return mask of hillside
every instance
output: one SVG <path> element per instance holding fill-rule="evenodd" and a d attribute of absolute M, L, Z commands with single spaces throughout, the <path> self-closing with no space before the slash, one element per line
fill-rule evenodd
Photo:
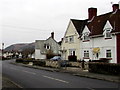
<path fill-rule="evenodd" d="M 11 52 L 12 51 L 22 51 L 26 49 L 35 49 L 35 43 L 22 43 L 20 44 L 14 44 L 9 46 L 5 48 L 5 51 Z"/>

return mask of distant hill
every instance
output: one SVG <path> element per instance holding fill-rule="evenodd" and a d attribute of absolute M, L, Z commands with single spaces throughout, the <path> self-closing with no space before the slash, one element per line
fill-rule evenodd
<path fill-rule="evenodd" d="M 22 51 L 26 49 L 35 49 L 35 43 L 22 43 L 20 44 L 14 44 L 9 46 L 5 48 L 5 51 L 11 52 L 12 51 Z"/>

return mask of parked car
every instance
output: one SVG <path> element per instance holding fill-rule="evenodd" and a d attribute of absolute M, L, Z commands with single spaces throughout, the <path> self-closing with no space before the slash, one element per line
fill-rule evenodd
<path fill-rule="evenodd" d="M 59 61 L 57 60 L 61 60 L 63 59 L 59 56 L 54 56 L 54 57 L 49 60 Z"/>

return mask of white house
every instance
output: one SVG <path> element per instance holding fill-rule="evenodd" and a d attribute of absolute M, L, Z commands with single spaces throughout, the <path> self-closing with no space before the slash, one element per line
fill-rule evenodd
<path fill-rule="evenodd" d="M 120 54 L 119 56 L 120 52 L 120 13 L 119 6 L 118 4 L 114 4 L 113 7 L 113 11 L 108 13 L 93 17 L 92 19 L 88 21 L 88 23 L 84 28 L 82 32 L 82 34 L 80 38 L 81 39 L 80 44 L 80 51 L 81 59 L 86 61 L 91 60 L 99 60 L 104 58 L 105 59 L 109 59 L 109 62 L 112 63 L 120 63 Z"/>
<path fill-rule="evenodd" d="M 54 36 L 54 32 L 52 32 L 51 34 L 51 38 L 50 36 L 47 40 L 36 40 L 35 43 L 35 59 L 46 59 L 46 55 L 47 53 L 51 53 L 51 52 L 56 55 L 60 54 L 60 50 L 59 52 L 60 48 L 60 44 L 59 46 L 58 42 L 55 41 Z"/>

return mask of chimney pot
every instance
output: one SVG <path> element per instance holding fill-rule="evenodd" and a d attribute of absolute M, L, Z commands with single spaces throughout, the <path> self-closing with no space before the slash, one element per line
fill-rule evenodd
<path fill-rule="evenodd" d="M 114 4 L 112 5 L 113 9 L 113 12 L 117 10 L 118 8 L 119 10 L 119 4 Z"/>
<path fill-rule="evenodd" d="M 54 32 L 53 33 L 52 31 L 51 36 L 54 40 Z"/>
<path fill-rule="evenodd" d="M 95 16 L 97 16 L 97 8 L 89 8 L 88 11 L 88 19 L 90 20 Z"/>

